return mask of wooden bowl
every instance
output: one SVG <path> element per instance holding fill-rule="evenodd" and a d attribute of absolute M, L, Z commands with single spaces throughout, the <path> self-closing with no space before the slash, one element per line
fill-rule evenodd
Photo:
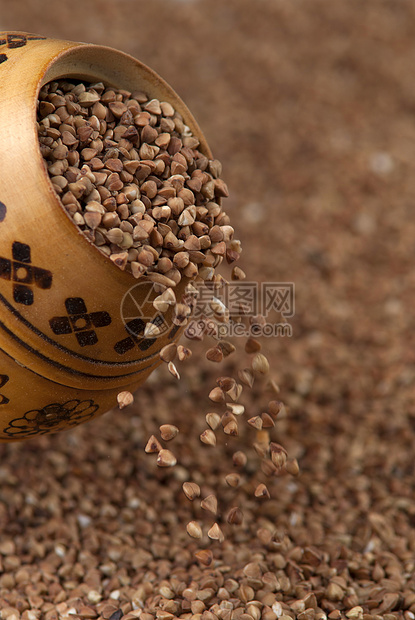
<path fill-rule="evenodd" d="M 0 36 L 0 148 L 1 158 L 0 183 L 0 441 L 16 440 L 71 427 L 103 413 L 116 404 L 116 395 L 123 390 L 134 391 L 160 363 L 159 350 L 180 336 L 182 329 L 173 324 L 171 312 L 160 316 L 151 304 L 155 296 L 153 284 L 145 278 L 137 280 L 130 274 L 122 271 L 98 250 L 76 227 L 62 206 L 52 187 L 40 151 L 36 126 L 36 104 L 40 88 L 47 82 L 63 78 L 77 78 L 132 91 L 143 90 L 151 97 L 170 102 L 182 116 L 194 135 L 198 137 L 205 156 L 212 157 L 204 136 L 188 109 L 175 92 L 151 69 L 128 55 L 107 47 L 57 40 L 19 32 L 2 32 Z M 161 329 L 161 336 L 152 339 L 144 338 L 143 331 L 147 321 L 157 322 Z M 178 298 L 183 293 L 185 281 L 176 288 Z"/>

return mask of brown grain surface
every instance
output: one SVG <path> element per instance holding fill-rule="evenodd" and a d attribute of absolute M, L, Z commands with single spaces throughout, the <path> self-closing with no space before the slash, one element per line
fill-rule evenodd
<path fill-rule="evenodd" d="M 251 279 L 296 282 L 296 310 L 293 338 L 269 340 L 263 345 L 290 413 L 277 425 L 279 442 L 300 462 L 301 476 L 270 479 L 271 500 L 260 505 L 251 495 L 245 502 L 245 526 L 233 529 L 225 524 L 226 542 L 207 542 L 207 522 L 182 494 L 181 482 L 193 476 L 205 496 L 223 485 L 221 466 L 227 447 L 201 448 L 198 440 L 209 404 L 203 400 L 218 374 L 199 354 L 198 364 L 182 365 L 179 385 L 164 371 L 137 394 L 134 410 L 117 411 L 70 433 L 0 447 L 0 563 L 0 604 L 4 617 L 58 619 L 74 608 L 73 617 L 108 617 L 118 608 L 131 613 L 135 606 L 163 620 L 188 613 L 199 614 L 221 602 L 220 577 L 237 581 L 239 600 L 259 599 L 263 619 L 270 620 L 285 614 L 305 620 L 322 617 L 320 609 L 335 620 L 359 605 L 350 617 L 415 618 L 415 499 L 414 456 L 415 418 L 414 290 L 415 226 L 415 79 L 414 3 L 410 0 L 335 0 L 207 0 L 203 1 L 67 0 L 0 1 L 0 28 L 107 44 L 135 55 L 156 70 L 181 94 L 201 125 L 216 157 L 224 163 L 223 176 L 232 192 L 226 206 L 245 248 L 241 266 Z M 145 442 L 160 424 L 179 421 L 180 435 L 171 444 L 181 466 L 160 473 L 144 453 Z M 185 524 L 193 518 L 204 524 L 205 547 L 213 551 L 214 563 L 210 569 L 196 562 L 193 554 L 201 545 L 186 535 Z M 171 574 L 178 582 L 197 583 L 196 590 L 208 590 L 204 605 L 190 605 L 180 589 L 171 590 Z M 267 585 L 245 571 L 248 563 L 258 563 L 261 574 L 275 573 L 280 585 Z M 211 612 L 226 620 L 230 617 L 228 604 Z M 226 505 L 228 490 L 220 491 Z"/>

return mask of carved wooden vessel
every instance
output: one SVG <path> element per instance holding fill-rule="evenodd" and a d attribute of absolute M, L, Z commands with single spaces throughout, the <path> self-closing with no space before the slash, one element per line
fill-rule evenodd
<path fill-rule="evenodd" d="M 168 101 L 180 112 L 195 136 L 200 139 L 202 152 L 210 158 L 211 154 L 201 131 L 188 109 L 174 91 L 153 71 L 128 55 L 106 47 L 51 39 L 19 32 L 1 32 L 0 37 L 0 441 L 18 440 L 71 427 L 101 414 L 115 405 L 118 392 L 125 390 L 134 391 L 160 363 L 159 350 L 179 337 L 182 329 L 173 324 L 171 314 L 159 315 L 152 305 L 153 285 L 144 279 L 136 281 L 131 274 L 123 272 L 107 258 L 79 231 L 65 211 L 53 189 L 42 160 L 36 130 L 36 103 L 40 87 L 50 81 L 63 78 L 78 78 L 132 91 L 143 90 L 152 98 Z M 160 327 L 161 336 L 151 339 L 143 337 L 146 321 L 153 321 Z"/>

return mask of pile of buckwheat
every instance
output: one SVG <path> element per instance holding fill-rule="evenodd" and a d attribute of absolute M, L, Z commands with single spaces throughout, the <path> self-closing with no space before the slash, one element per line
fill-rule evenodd
<path fill-rule="evenodd" d="M 181 116 L 169 102 L 151 99 L 143 92 L 131 92 L 105 87 L 103 83 L 87 84 L 62 81 L 47 83 L 40 91 L 38 105 L 38 133 L 41 151 L 53 186 L 74 222 L 92 242 L 120 268 L 129 270 L 137 278 L 145 274 L 155 282 L 171 286 L 178 284 L 182 277 L 193 278 L 199 275 L 204 279 L 212 277 L 214 268 L 226 257 L 230 263 L 239 258 L 240 244 L 232 239 L 233 230 L 219 200 L 228 195 L 227 186 L 220 177 L 222 169 L 220 161 L 208 159 L 199 149 L 199 139 L 193 135 Z"/>

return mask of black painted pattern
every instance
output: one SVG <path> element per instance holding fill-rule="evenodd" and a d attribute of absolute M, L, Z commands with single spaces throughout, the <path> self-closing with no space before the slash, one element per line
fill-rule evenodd
<path fill-rule="evenodd" d="M 24 47 L 28 41 L 39 40 L 44 40 L 47 38 L 43 36 L 32 35 L 28 35 L 15 33 L 8 33 L 5 38 L 0 39 L 0 46 L 7 46 L 7 48 L 12 50 L 18 48 Z M 9 58 L 6 53 L 0 53 L 0 64 L 6 62 Z"/>
<path fill-rule="evenodd" d="M 12 438 L 21 438 L 50 433 L 57 429 L 63 423 L 66 428 L 72 427 L 85 422 L 93 417 L 99 407 L 92 399 L 86 400 L 74 399 L 63 403 L 51 403 L 40 409 L 34 409 L 26 412 L 22 417 L 13 419 L 4 430 L 5 434 Z"/>
<path fill-rule="evenodd" d="M 171 340 L 174 338 L 178 331 L 179 331 L 180 327 L 179 325 L 174 325 L 170 331 L 168 335 L 168 339 Z"/>
<path fill-rule="evenodd" d="M 4 221 L 6 217 L 7 211 L 6 205 L 2 202 L 0 200 L 0 223 Z M 1 63 L 1 59 L 0 61 Z"/>
<path fill-rule="evenodd" d="M 98 379 L 113 379 L 113 375 L 101 374 L 90 372 L 84 372 L 76 369 L 70 365 L 64 364 L 42 354 L 40 350 L 29 345 L 25 340 L 20 338 L 2 322 L 0 317 L 0 329 L 6 333 L 7 337 L 18 343 L 22 347 L 36 357 L 58 369 L 67 373 L 73 376 Z M 89 357 L 59 344 L 38 329 L 17 312 L 15 308 L 0 294 L 0 301 L 11 313 L 16 319 L 20 321 L 46 342 L 59 348 L 65 355 L 64 359 L 68 361 L 73 357 L 88 362 L 93 362 L 95 369 L 97 365 L 97 361 L 96 357 Z M 126 377 L 134 377 L 137 373 L 146 371 L 154 366 L 156 354 L 156 352 L 140 360 L 143 362 L 148 362 L 146 366 L 136 369 L 136 360 L 124 360 L 120 361 L 108 360 L 99 360 L 99 365 L 104 368 L 116 366 L 123 368 L 123 375 Z M 133 367 L 133 370 L 127 372 L 126 368 Z M 7 353 L 4 351 L 0 348 L 0 352 Z"/>
<path fill-rule="evenodd" d="M 129 335 L 128 337 L 116 343 L 114 349 L 119 355 L 123 355 L 134 348 L 137 344 L 140 351 L 147 351 L 155 342 L 158 338 L 144 338 L 144 333 L 146 322 L 139 318 L 135 318 L 125 323 L 125 328 Z M 155 325 L 160 328 L 165 324 L 165 318 L 160 314 L 150 321 Z"/>
<path fill-rule="evenodd" d="M 88 313 L 85 301 L 79 297 L 72 297 L 65 300 L 65 304 L 67 316 L 54 317 L 49 321 L 52 331 L 57 335 L 61 335 L 74 333 L 77 339 L 78 343 L 81 347 L 93 345 L 98 342 L 98 337 L 94 328 L 98 328 L 105 327 L 111 324 L 111 318 L 108 312 L 102 311 Z"/>
<path fill-rule="evenodd" d="M 0 278 L 10 280 L 13 284 L 13 298 L 16 303 L 28 306 L 33 304 L 34 298 L 33 286 L 43 289 L 50 289 L 52 284 L 52 273 L 48 270 L 31 265 L 31 250 L 29 245 L 15 241 L 12 246 L 12 260 L 0 256 Z"/>
<path fill-rule="evenodd" d="M 9 376 L 2 374 L 0 374 L 0 388 L 2 388 L 9 380 Z M 10 402 L 8 398 L 2 394 L 0 394 L 0 405 L 6 404 Z"/>

